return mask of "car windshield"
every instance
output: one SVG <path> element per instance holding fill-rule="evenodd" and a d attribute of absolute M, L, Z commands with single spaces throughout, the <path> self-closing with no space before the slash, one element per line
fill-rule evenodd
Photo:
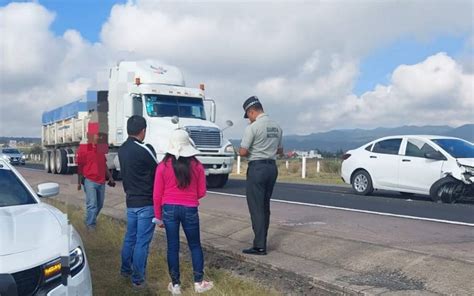
<path fill-rule="evenodd" d="M 206 119 L 203 102 L 202 98 L 190 97 L 173 96 L 163 95 L 145 95 L 146 109 L 148 116 L 153 117 L 170 117 L 175 116 L 189 118 Z"/>
<path fill-rule="evenodd" d="M 466 141 L 455 139 L 432 139 L 432 141 L 438 145 L 452 156 L 455 158 L 474 158 L 474 146 L 473 144 Z"/>
<path fill-rule="evenodd" d="M 5 168 L 0 163 L 0 207 L 12 206 L 21 205 L 32 204 L 36 203 L 36 201 L 20 180 L 11 170 Z"/>
<path fill-rule="evenodd" d="M 18 154 L 20 153 L 18 149 L 14 149 L 8 148 L 6 149 L 2 149 L 2 152 L 6 154 Z"/>

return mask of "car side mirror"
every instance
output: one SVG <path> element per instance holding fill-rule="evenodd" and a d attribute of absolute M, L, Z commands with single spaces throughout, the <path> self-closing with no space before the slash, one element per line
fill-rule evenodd
<path fill-rule="evenodd" d="M 439 161 L 443 160 L 447 160 L 447 159 L 443 154 L 438 151 L 433 151 L 435 152 L 429 152 L 424 154 L 425 158 L 435 160 L 439 160 Z"/>
<path fill-rule="evenodd" d="M 55 196 L 59 194 L 60 188 L 59 190 L 59 185 L 56 183 L 42 183 L 37 186 L 38 190 L 37 193 L 38 196 L 44 198 Z"/>

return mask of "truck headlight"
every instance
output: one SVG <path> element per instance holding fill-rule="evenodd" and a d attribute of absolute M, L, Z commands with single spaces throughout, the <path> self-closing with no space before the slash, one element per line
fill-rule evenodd
<path fill-rule="evenodd" d="M 226 153 L 235 153 L 235 151 L 233 145 L 227 145 L 224 150 Z"/>
<path fill-rule="evenodd" d="M 61 276 L 61 268 L 62 270 L 61 258 L 58 258 L 51 261 L 43 266 L 43 272 L 45 283 L 53 281 Z M 69 261 L 70 275 L 73 276 L 77 274 L 81 270 L 84 265 L 85 261 L 84 254 L 81 248 L 78 247 L 71 251 L 69 257 Z"/>

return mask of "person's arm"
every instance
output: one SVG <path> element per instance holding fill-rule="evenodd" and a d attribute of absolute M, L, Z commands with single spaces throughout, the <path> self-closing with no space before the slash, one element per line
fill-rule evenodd
<path fill-rule="evenodd" d="M 83 170 L 85 163 L 85 158 L 83 145 L 85 144 L 80 144 L 79 148 L 78 148 L 76 156 L 77 170 L 78 181 L 77 186 L 77 190 L 81 190 L 82 181 L 83 175 Z"/>
<path fill-rule="evenodd" d="M 207 188 L 206 187 L 206 180 L 205 171 L 203 165 L 200 163 L 198 163 L 198 164 L 196 167 L 198 179 L 197 186 L 197 192 L 198 200 L 206 195 Z"/>
<path fill-rule="evenodd" d="M 279 142 L 277 152 L 278 155 L 282 156 L 284 155 L 284 151 L 282 143 L 283 136 L 282 131 L 280 128 Z"/>
<path fill-rule="evenodd" d="M 108 181 L 108 183 L 107 184 L 112 187 L 114 187 L 116 184 L 114 178 L 113 180 L 113 176 L 109 169 L 108 168 L 106 163 L 105 171 L 106 169 L 106 174 Z"/>
<path fill-rule="evenodd" d="M 154 183 L 153 196 L 153 200 L 155 216 L 156 219 L 162 220 L 162 201 L 164 193 L 164 171 L 162 166 L 158 166 L 156 170 Z"/>
<path fill-rule="evenodd" d="M 243 157 L 248 157 L 250 153 L 249 152 L 249 148 L 252 144 L 254 140 L 254 135 L 252 130 L 251 125 L 248 125 L 245 130 L 244 133 L 239 150 L 239 155 Z"/>

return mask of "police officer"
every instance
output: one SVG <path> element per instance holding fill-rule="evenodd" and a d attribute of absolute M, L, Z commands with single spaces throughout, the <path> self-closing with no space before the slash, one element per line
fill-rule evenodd
<path fill-rule="evenodd" d="M 243 108 L 245 112 L 244 117 L 249 119 L 250 123 L 245 130 L 239 151 L 240 156 L 247 157 L 248 161 L 246 193 L 247 201 L 254 233 L 255 236 L 252 248 L 244 249 L 242 253 L 256 255 L 266 255 L 267 236 L 268 232 L 270 217 L 270 201 L 274 186 L 277 178 L 278 172 L 275 161 L 276 155 L 283 153 L 282 142 L 282 130 L 279 125 L 266 114 L 264 112 L 262 104 L 256 96 L 253 96 L 244 101 Z"/>

